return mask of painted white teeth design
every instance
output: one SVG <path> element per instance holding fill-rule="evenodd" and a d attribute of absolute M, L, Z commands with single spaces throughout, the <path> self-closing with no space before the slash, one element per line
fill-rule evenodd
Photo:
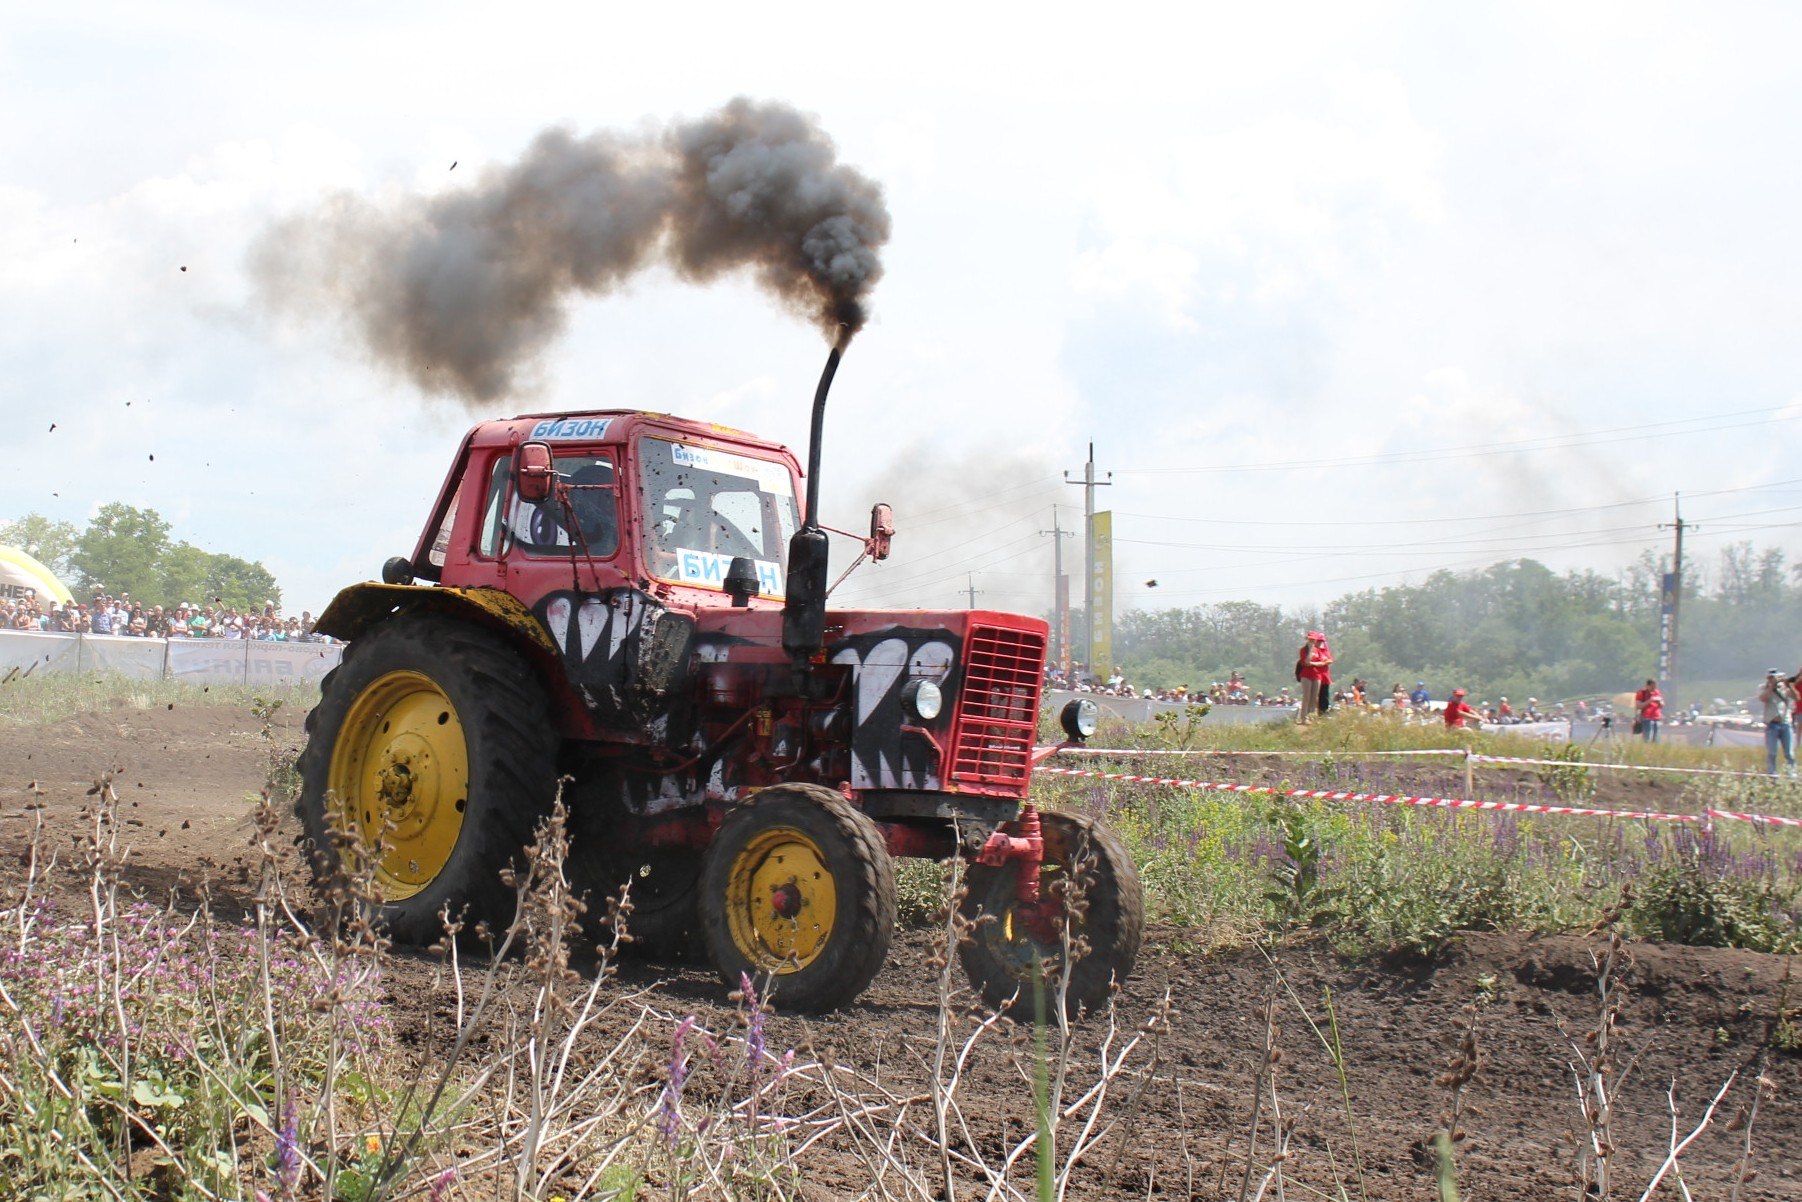
<path fill-rule="evenodd" d="M 605 601 L 599 598 L 589 598 L 584 600 L 576 615 L 580 634 L 580 657 L 584 662 L 588 659 L 608 620 L 609 609 Z"/>
<path fill-rule="evenodd" d="M 902 639 L 886 639 L 879 643 L 865 656 L 858 677 L 858 720 L 860 724 L 879 706 L 905 670 L 908 657 L 908 646 Z"/>
<path fill-rule="evenodd" d="M 569 623 L 571 606 L 566 598 L 558 598 L 551 601 L 546 609 L 547 624 L 552 635 L 565 655 L 569 654 Z"/>

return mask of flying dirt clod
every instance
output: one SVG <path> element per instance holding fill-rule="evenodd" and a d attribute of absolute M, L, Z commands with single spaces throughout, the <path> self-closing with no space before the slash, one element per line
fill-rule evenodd
<path fill-rule="evenodd" d="M 250 265 L 262 302 L 277 314 L 339 313 L 373 359 L 427 390 L 482 405 L 529 386 L 532 366 L 563 329 L 575 297 L 605 295 L 651 264 L 666 264 L 684 278 L 701 284 L 744 269 L 779 303 L 818 325 L 830 341 L 845 339 L 864 325 L 869 293 L 882 274 L 880 251 L 891 231 L 880 185 L 838 161 L 834 144 L 809 117 L 781 104 L 737 98 L 714 113 L 639 136 L 547 130 L 510 166 L 490 169 L 467 191 L 379 200 L 345 192 L 267 229 L 251 248 Z"/>

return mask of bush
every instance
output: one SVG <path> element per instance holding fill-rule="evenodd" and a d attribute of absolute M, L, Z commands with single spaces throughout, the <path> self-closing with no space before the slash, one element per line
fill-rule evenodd
<path fill-rule="evenodd" d="M 1797 884 L 1780 880 L 1768 860 L 1754 854 L 1733 854 L 1718 843 L 1712 831 L 1683 831 L 1671 839 L 1671 856 L 1651 866 L 1633 887 L 1627 918 L 1635 933 L 1651 938 L 1698 946 L 1739 948 L 1762 952 L 1794 952 L 1802 949 L 1796 921 Z"/>

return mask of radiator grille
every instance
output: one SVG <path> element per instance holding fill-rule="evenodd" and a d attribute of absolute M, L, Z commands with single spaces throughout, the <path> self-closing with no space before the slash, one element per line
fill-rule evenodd
<path fill-rule="evenodd" d="M 1031 770 L 1031 751 L 1036 734 L 1046 638 L 1041 633 L 983 626 L 971 628 L 966 644 L 965 674 L 958 706 L 951 781 L 965 786 L 1012 787 L 1023 792 Z"/>

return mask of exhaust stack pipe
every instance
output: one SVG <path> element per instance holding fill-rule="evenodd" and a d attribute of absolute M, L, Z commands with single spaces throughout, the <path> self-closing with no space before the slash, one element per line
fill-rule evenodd
<path fill-rule="evenodd" d="M 849 335 L 849 329 L 841 325 L 839 336 L 830 352 L 816 389 L 812 411 L 807 467 L 805 514 L 802 524 L 791 538 L 783 620 L 783 646 L 799 668 L 823 652 L 828 572 L 828 539 L 818 522 L 820 468 L 821 464 L 824 414 L 827 397 Z"/>

